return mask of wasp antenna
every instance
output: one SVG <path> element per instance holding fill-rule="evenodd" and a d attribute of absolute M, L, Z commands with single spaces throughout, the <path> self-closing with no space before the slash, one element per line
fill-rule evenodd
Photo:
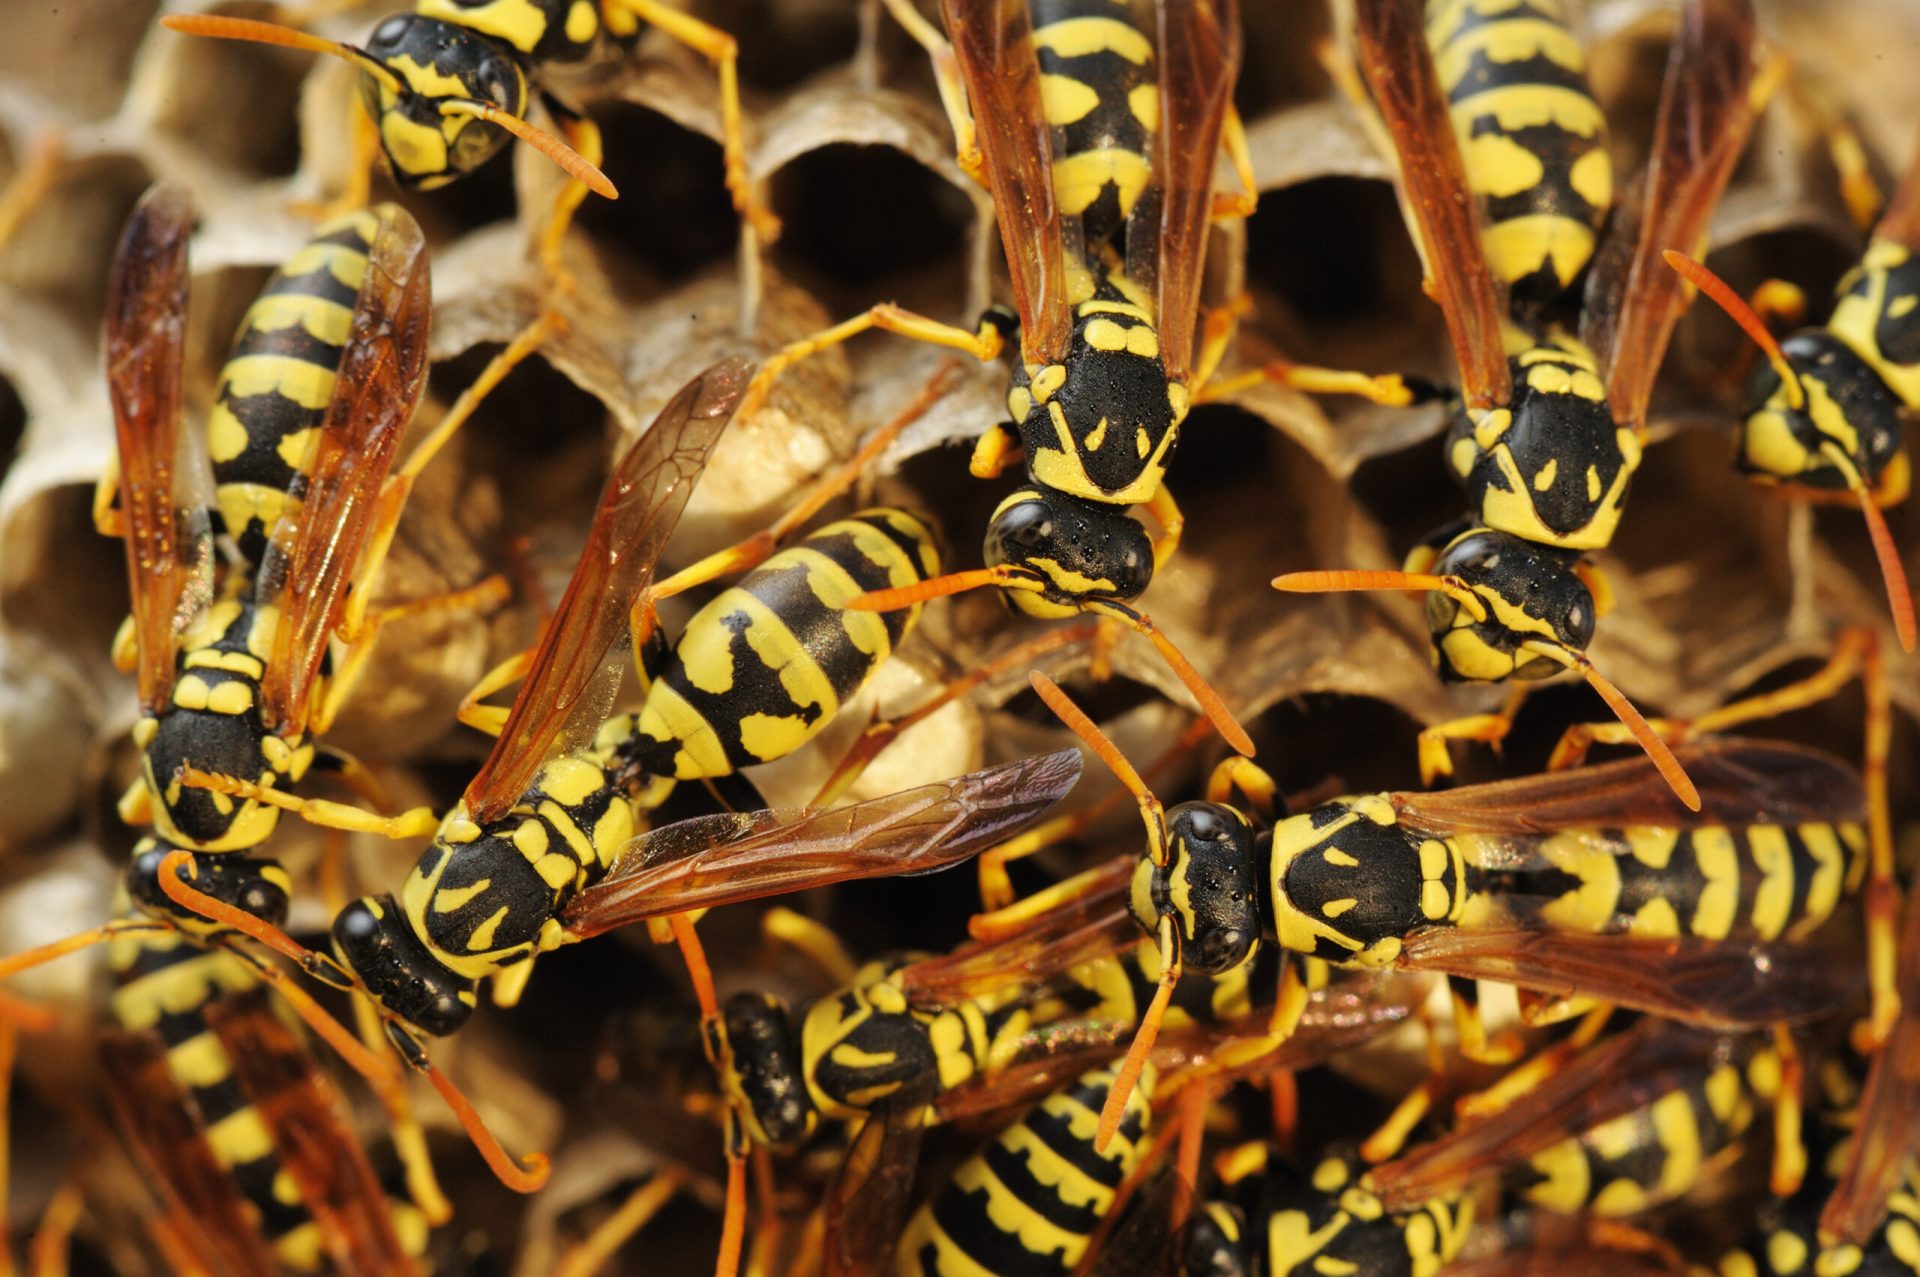
<path fill-rule="evenodd" d="M 494 105 L 467 99 L 456 99 L 440 103 L 440 112 L 445 115 L 465 115 L 500 127 L 551 160 L 571 178 L 582 182 L 593 192 L 611 200 L 619 198 L 617 189 L 600 169 L 556 136 Z"/>
<path fill-rule="evenodd" d="M 1717 304 L 1759 348 L 1782 381 L 1793 409 L 1800 410 L 1806 405 L 1803 387 L 1775 338 L 1749 304 L 1705 265 L 1683 253 L 1670 249 L 1663 252 L 1663 258 L 1668 265 Z"/>
<path fill-rule="evenodd" d="M 1048 675 L 1036 670 L 1030 672 L 1029 682 L 1048 708 L 1096 754 L 1138 803 L 1148 834 L 1150 851 L 1155 864 L 1164 865 L 1167 860 L 1167 840 L 1162 805 L 1121 751 Z"/>
<path fill-rule="evenodd" d="M 516 1162 L 487 1127 L 469 1100 L 447 1076 L 423 1056 L 420 1062 L 421 1069 L 453 1113 L 474 1146 L 502 1184 L 514 1192 L 528 1194 L 538 1191 L 547 1181 L 551 1168 L 550 1159 L 543 1153 L 531 1153 Z"/>
<path fill-rule="evenodd" d="M 1006 564 L 993 567 L 963 571 L 935 577 L 906 586 L 865 592 L 847 601 L 843 608 L 855 611 L 884 612 L 899 610 L 936 598 L 949 596 L 988 586 L 1037 589 L 1031 578 L 1016 572 Z"/>
<path fill-rule="evenodd" d="M 1578 670 L 1638 742 L 1674 793 L 1689 810 L 1700 811 L 1701 801 L 1697 789 L 1668 745 L 1652 728 L 1632 703 L 1584 657 L 1573 657 L 1561 652 L 1556 658 Z M 1544 647 L 1529 645 L 1530 650 L 1550 651 Z"/>
<path fill-rule="evenodd" d="M 291 27 L 257 20 L 205 14 L 177 14 L 161 17 L 161 25 L 182 34 L 279 46 L 330 55 L 349 62 L 382 82 L 383 86 L 397 93 L 403 91 L 404 85 L 392 71 L 366 52 L 353 46 L 310 34 Z"/>
<path fill-rule="evenodd" d="M 1897 636 L 1904 651 L 1911 653 L 1915 650 L 1916 624 L 1912 594 L 1898 548 L 1872 491 L 1849 456 L 1836 444 L 1829 442 L 1822 446 L 1821 452 L 1843 475 L 1859 502 L 1883 577 Z"/>
<path fill-rule="evenodd" d="M 0 979 L 4 979 L 123 935 L 161 932 L 177 930 L 169 924 L 156 920 L 139 920 L 121 919 L 101 925 L 25 951 L 0 959 Z M 5 1013 L 10 1015 L 13 1003 L 9 1000 Z"/>
<path fill-rule="evenodd" d="M 719 1023 L 720 1015 L 712 972 L 691 918 L 682 912 L 668 916 L 667 922 L 687 967 L 704 1025 L 711 1026 Z"/>
<path fill-rule="evenodd" d="M 0 993 L 0 1024 L 29 1032 L 44 1032 L 53 1028 L 58 1021 L 53 1009 L 39 1003 Z"/>
<path fill-rule="evenodd" d="M 1252 740 L 1216 691 L 1169 638 L 1145 614 L 1111 601 L 1101 601 L 1089 605 L 1087 610 L 1097 615 L 1113 617 L 1149 639 L 1173 672 L 1196 700 L 1202 712 L 1228 744 L 1239 754 L 1251 757 L 1256 751 Z"/>
<path fill-rule="evenodd" d="M 1124 1116 L 1129 1098 L 1149 1059 L 1174 988 L 1182 973 L 1175 946 L 1172 917 L 1162 919 L 1160 944 L 1163 967 L 1162 977 L 1120 1068 L 1100 1114 L 1095 1137 L 1095 1150 L 1102 1153 L 1106 1151 Z"/>
<path fill-rule="evenodd" d="M 1466 592 L 1465 581 L 1453 576 L 1381 570 L 1316 570 L 1285 573 L 1272 579 L 1272 587 L 1283 592 L 1312 593 L 1400 590 L 1414 592 Z"/>
<path fill-rule="evenodd" d="M 746 1158 L 741 1152 L 730 1147 L 727 1154 L 727 1177 L 723 1208 L 722 1230 L 715 1268 L 716 1277 L 736 1277 L 743 1249 L 747 1205 Z"/>

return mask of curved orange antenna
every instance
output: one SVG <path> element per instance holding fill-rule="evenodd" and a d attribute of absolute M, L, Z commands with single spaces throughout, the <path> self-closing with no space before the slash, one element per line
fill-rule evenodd
<path fill-rule="evenodd" d="M 423 1058 L 420 1068 L 454 1114 L 469 1138 L 501 1183 L 513 1191 L 524 1194 L 536 1192 L 547 1182 L 551 1168 L 550 1159 L 542 1152 L 527 1154 L 517 1164 L 484 1123 L 470 1102 L 451 1080 L 428 1060 Z"/>
<path fill-rule="evenodd" d="M 1228 744 L 1241 755 L 1250 757 L 1256 752 L 1254 744 L 1218 693 L 1198 672 L 1179 649 L 1153 622 L 1149 616 L 1116 601 L 1100 600 L 1086 605 L 1086 612 L 1118 620 L 1151 641 L 1169 667 L 1195 699 L 1202 712 Z"/>
<path fill-rule="evenodd" d="M 1821 452 L 1842 474 L 1859 502 L 1884 580 L 1896 633 L 1904 651 L 1911 653 L 1915 650 L 1916 626 L 1913 599 L 1899 551 L 1874 495 L 1852 460 L 1840 446 L 1830 441 L 1822 445 Z"/>
<path fill-rule="evenodd" d="M 354 46 L 310 34 L 288 26 L 256 20 L 205 14 L 175 14 L 161 17 L 161 26 L 183 34 L 263 44 L 325 54 L 347 61 L 380 81 L 384 87 L 397 94 L 406 87 L 396 74 L 366 52 Z"/>
<path fill-rule="evenodd" d="M 1683 804 L 1693 811 L 1701 810 L 1701 801 L 1697 789 L 1668 745 L 1651 727 L 1633 704 L 1583 656 L 1546 643 L 1530 642 L 1523 649 L 1547 656 L 1580 673 L 1615 714 L 1647 754 L 1660 774 Z"/>
<path fill-rule="evenodd" d="M 317 962 L 337 967 L 331 960 L 304 948 L 279 929 L 199 891 L 181 876 L 182 870 L 194 871 L 193 853 L 176 849 L 162 860 L 158 876 L 163 893 L 183 907 L 255 939 L 312 970 Z M 396 1089 L 392 1065 L 367 1047 L 276 966 L 255 960 L 249 963 L 264 982 L 269 983 L 309 1027 L 382 1094 Z M 516 1192 L 532 1193 L 545 1183 L 550 1169 L 549 1160 L 540 1152 L 526 1156 L 524 1168 L 512 1160 L 463 1094 L 422 1052 L 416 1062 L 437 1090 L 487 1164 L 504 1185 Z"/>
<path fill-rule="evenodd" d="M 1797 411 L 1805 407 L 1804 389 L 1774 336 L 1747 302 L 1705 265 L 1683 253 L 1669 249 L 1661 254 L 1667 264 L 1717 304 L 1761 350 L 1787 390 L 1790 406 Z"/>
<path fill-rule="evenodd" d="M 1095 1137 L 1095 1150 L 1104 1153 L 1123 1119 L 1128 1101 L 1154 1046 L 1171 994 L 1181 975 L 1181 965 L 1176 951 L 1172 916 L 1162 918 L 1160 942 L 1163 975 L 1119 1070 L 1100 1114 Z"/>
<path fill-rule="evenodd" d="M 852 598 L 843 605 L 846 610 L 880 612 L 899 610 L 936 598 L 945 597 L 988 586 L 1038 591 L 1041 587 L 1037 579 L 1008 565 L 963 571 L 935 577 L 906 586 L 866 592 Z"/>
<path fill-rule="evenodd" d="M 471 117 L 499 127 L 551 160 L 571 178 L 583 182 L 591 191 L 608 199 L 618 199 L 618 191 L 602 171 L 557 137 L 519 117 L 494 105 L 469 99 L 453 99 L 439 103 L 440 114 Z"/>
<path fill-rule="evenodd" d="M 169 924 L 156 920 L 137 920 L 123 919 L 107 923 L 13 955 L 0 960 L 0 980 L 123 935 L 177 930 Z"/>
<path fill-rule="evenodd" d="M 1152 859 L 1156 865 L 1164 866 L 1168 860 L 1167 837 L 1161 804 L 1120 750 L 1048 675 L 1036 670 L 1029 673 L 1030 684 L 1050 710 L 1093 751 L 1137 801 L 1147 828 Z"/>
<path fill-rule="evenodd" d="M 1283 592 L 1312 593 L 1399 590 L 1413 592 L 1465 593 L 1469 590 L 1463 579 L 1453 576 L 1380 570 L 1315 570 L 1284 573 L 1272 579 L 1272 587 Z"/>
<path fill-rule="evenodd" d="M 711 1027 L 720 1021 L 716 990 L 711 969 L 690 917 L 682 912 L 668 916 L 666 920 L 686 964 L 704 1025 Z"/>
<path fill-rule="evenodd" d="M 730 1147 L 727 1156 L 727 1178 L 723 1209 L 722 1232 L 715 1267 L 716 1277 L 736 1277 L 743 1249 L 746 1214 L 746 1159 Z"/>

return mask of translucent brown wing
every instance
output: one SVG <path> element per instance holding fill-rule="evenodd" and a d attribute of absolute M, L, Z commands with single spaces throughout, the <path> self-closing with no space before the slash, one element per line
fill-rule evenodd
<path fill-rule="evenodd" d="M 195 216 L 189 195 L 180 187 L 160 184 L 138 203 L 122 234 L 109 276 L 105 326 L 107 377 L 116 426 L 125 548 L 138 657 L 137 683 L 141 706 L 151 714 L 166 703 L 175 675 L 176 637 L 210 601 L 212 588 L 211 483 L 198 435 L 182 429 L 183 367 L 189 284 L 188 243 Z"/>
<path fill-rule="evenodd" d="M 310 693 L 347 600 L 347 591 L 380 506 L 380 498 L 397 446 L 409 427 L 426 379 L 432 288 L 424 237 L 414 218 L 395 205 L 383 205 L 333 392 L 322 422 L 307 491 L 297 514 L 274 529 L 261 573 L 260 592 L 278 603 L 282 614 L 260 692 L 266 725 L 286 734 L 305 729 Z"/>
<path fill-rule="evenodd" d="M 1063 227 L 1052 183 L 1052 128 L 1045 116 L 1026 0 L 942 0 L 942 11 L 977 126 L 978 140 L 1003 242 L 1021 329 L 1024 362 L 1057 363 L 1066 350 L 1071 328 L 1071 309 L 1066 294 Z"/>
<path fill-rule="evenodd" d="M 823 1205 L 826 1222 L 824 1270 L 828 1277 L 861 1277 L 893 1270 L 893 1256 L 906 1220 L 925 1127 L 918 1102 L 898 1097 L 865 1120 L 844 1157 Z"/>
<path fill-rule="evenodd" d="M 1915 249 L 1920 249 L 1920 144 L 1917 144 L 1897 187 L 1872 232 L 1872 239 L 1900 244 Z"/>
<path fill-rule="evenodd" d="M 235 1078 L 258 1110 L 271 1136 L 283 1170 L 299 1190 L 301 1203 L 312 1214 L 325 1252 L 341 1274 L 402 1277 L 421 1271 L 396 1234 L 390 1202 L 352 1130 L 342 1097 L 300 1040 L 276 1014 L 264 995 L 224 1000 L 208 1009 L 207 1020 L 232 1059 Z"/>
<path fill-rule="evenodd" d="M 1864 978 L 1858 967 L 1805 947 L 1705 940 L 1689 936 L 1669 939 L 1552 931 L 1433 928 L 1410 935 L 1399 959 L 1402 967 L 1506 983 L 1563 998 L 1589 997 L 1697 1027 L 1723 1031 L 1740 1031 L 1825 1015 L 1857 994 Z"/>
<path fill-rule="evenodd" d="M 1022 828 L 1065 796 L 1075 785 L 1082 765 L 1078 750 L 1068 749 L 995 767 L 844 808 L 815 813 L 768 813 L 695 820 L 691 837 L 674 824 L 632 839 L 606 879 L 578 894 L 562 913 L 562 922 L 573 935 L 587 937 L 649 918 L 864 878 L 929 873 L 955 865 Z M 730 829 L 740 832 L 728 841 L 713 841 Z"/>
<path fill-rule="evenodd" d="M 1440 1195 L 1463 1189 L 1473 1180 L 1518 1168 L 1543 1149 L 1621 1115 L 1644 1107 L 1665 1093 L 1704 1078 L 1727 1054 L 1735 1040 L 1647 1019 L 1581 1055 L 1507 1107 L 1487 1117 L 1462 1124 L 1450 1132 L 1370 1171 L 1369 1182 L 1389 1210 L 1410 1210 Z"/>
<path fill-rule="evenodd" d="M 1873 1060 L 1861 1098 L 1857 1123 L 1845 1166 L 1821 1216 L 1819 1229 L 1845 1243 L 1865 1247 L 1886 1218 L 1887 1204 L 1920 1145 L 1920 905 L 1910 895 L 1896 979 L 1902 1005 L 1889 1037 Z"/>
<path fill-rule="evenodd" d="M 1557 1248 L 1523 1246 L 1495 1254 L 1448 1264 L 1446 1270 L 1448 1277 L 1677 1277 L 1682 1270 L 1665 1263 L 1656 1254 L 1609 1248 L 1597 1245 Z"/>
<path fill-rule="evenodd" d="M 1035 917 L 1027 927 L 994 938 L 965 944 L 951 952 L 911 963 L 896 972 L 897 981 L 913 1004 L 928 1007 L 948 1006 L 1008 989 L 1045 982 L 1082 963 L 1113 956 L 1140 942 L 1143 933 L 1126 906 L 1136 857 L 1122 855 L 1101 866 L 1083 896 Z"/>
<path fill-rule="evenodd" d="M 1569 829 L 1638 826 L 1692 829 L 1710 826 L 1789 825 L 1862 820 L 1866 801 L 1858 774 L 1830 755 L 1797 746 L 1725 738 L 1675 750 L 1699 791 L 1702 807 L 1696 812 L 1684 807 L 1652 764 L 1643 757 L 1443 791 L 1395 793 L 1390 797 L 1405 826 L 1437 837 L 1462 832 L 1518 836 L 1547 834 Z"/>
<path fill-rule="evenodd" d="M 483 824 L 503 814 L 529 788 L 537 771 L 553 753 L 596 731 L 605 708 L 587 696 L 614 642 L 625 632 L 632 603 L 650 585 L 655 567 L 720 436 L 743 395 L 753 369 L 752 361 L 739 357 L 723 360 L 704 370 L 675 395 L 620 460 L 606 486 L 578 564 L 532 659 L 532 664 L 495 746 L 467 789 L 464 800 L 472 818 Z"/>
<path fill-rule="evenodd" d="M 1448 102 L 1430 57 L 1419 0 L 1363 0 L 1355 6 L 1359 61 L 1396 149 L 1403 196 L 1419 229 L 1433 298 L 1443 311 L 1461 373 L 1463 395 L 1468 407 L 1481 408 L 1507 403 L 1511 393 L 1511 378 L 1503 343 L 1504 302 L 1483 254 L 1478 206 L 1470 190 L 1449 115 Z"/>
<path fill-rule="evenodd" d="M 1214 176 L 1224 118 L 1231 101 L 1240 63 L 1240 33 L 1236 0 L 1162 0 L 1157 6 L 1159 70 L 1162 109 L 1153 162 L 1156 200 L 1142 199 L 1135 208 L 1158 214 L 1150 237 L 1128 229 L 1128 271 L 1137 282 L 1154 286 L 1161 351 L 1169 379 L 1183 382 L 1190 368 L 1210 216 Z M 1153 246 L 1151 263 L 1136 262 L 1135 240 L 1144 240 Z"/>
<path fill-rule="evenodd" d="M 1607 369 L 1606 388 L 1616 421 L 1643 428 L 1648 400 L 1673 327 L 1689 301 L 1687 284 L 1661 258 L 1668 248 L 1697 256 L 1703 249 L 1708 222 L 1743 148 L 1755 118 L 1750 93 L 1754 77 L 1755 18 L 1748 0 L 1692 0 L 1685 8 L 1669 60 L 1639 214 L 1623 224 L 1635 237 L 1630 255 L 1601 254 L 1589 284 L 1581 334 Z"/>
<path fill-rule="evenodd" d="M 230 1277 L 272 1277 L 282 1271 L 259 1233 L 252 1208 L 213 1153 L 199 1119 L 171 1073 L 165 1044 L 156 1032 L 108 1034 L 101 1042 L 102 1065 L 116 1126 L 149 1185 L 158 1194 L 177 1235 L 207 1270 Z"/>

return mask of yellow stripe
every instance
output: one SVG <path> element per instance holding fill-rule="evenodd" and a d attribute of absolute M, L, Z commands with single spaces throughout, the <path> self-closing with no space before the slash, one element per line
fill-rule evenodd
<path fill-rule="evenodd" d="M 1451 91 L 1468 71 L 1475 55 L 1484 52 L 1492 63 L 1505 64 L 1527 61 L 1539 55 L 1570 71 L 1582 73 L 1586 65 L 1584 52 L 1577 37 L 1565 26 L 1549 20 L 1532 17 L 1514 17 L 1499 22 L 1483 24 L 1448 39 L 1435 58 L 1436 68 L 1443 84 Z"/>
<path fill-rule="evenodd" d="M 1149 65 L 1153 55 L 1152 43 L 1147 36 L 1124 21 L 1109 18 L 1077 17 L 1050 23 L 1033 32 L 1033 41 L 1037 47 L 1049 50 L 1063 58 L 1074 58 L 1101 52 L 1112 52 L 1138 65 Z"/>
<path fill-rule="evenodd" d="M 295 277 L 315 274 L 323 270 L 346 287 L 357 291 L 364 282 L 368 259 L 364 249 L 345 245 L 308 242 L 280 267 L 282 277 Z M 371 234 L 363 229 L 362 236 L 371 240 Z"/>
<path fill-rule="evenodd" d="M 187 1087 L 210 1088 L 226 1080 L 232 1074 L 232 1061 L 220 1039 L 212 1031 L 203 1031 L 171 1048 L 167 1054 L 169 1071 L 176 1080 Z"/>
<path fill-rule="evenodd" d="M 1791 853 L 1784 830 L 1777 826 L 1756 826 L 1748 829 L 1746 836 L 1751 857 L 1761 876 L 1750 911 L 1751 924 L 1762 939 L 1773 940 L 1783 932 L 1791 916 L 1795 880 Z"/>
<path fill-rule="evenodd" d="M 655 681 L 637 716 L 641 733 L 656 740 L 673 741 L 679 746 L 674 763 L 674 774 L 679 780 L 727 774 L 731 769 L 721 742 L 703 716 L 675 689 L 663 682 Z"/>
<path fill-rule="evenodd" d="M 308 362 L 279 355 L 248 355 L 230 361 L 223 369 L 229 395 L 243 398 L 276 392 L 303 407 L 314 410 L 324 410 L 330 401 L 337 378 L 335 371 Z"/>
<path fill-rule="evenodd" d="M 260 296 L 246 312 L 241 322 L 242 334 L 280 332 L 297 328 L 318 340 L 337 347 L 343 347 L 351 334 L 353 308 L 330 299 L 295 293 L 276 293 Z"/>
<path fill-rule="evenodd" d="M 154 1027 L 163 1015 L 191 1013 L 220 995 L 242 992 L 254 986 L 257 981 L 251 970 L 228 954 L 207 953 L 138 977 L 116 989 L 110 997 L 114 1014 L 121 1026 L 135 1032 Z"/>
<path fill-rule="evenodd" d="M 223 1167 L 232 1167 L 257 1160 L 274 1152 L 271 1136 L 258 1111 L 250 1107 L 238 1110 L 207 1129 L 207 1141 L 217 1160 Z"/>
<path fill-rule="evenodd" d="M 1597 102 L 1588 94 L 1562 86 L 1526 84 L 1493 87 L 1454 103 L 1451 109 L 1457 132 L 1475 119 L 1490 116 L 1501 131 L 1511 133 L 1531 127 L 1554 125 L 1579 137 L 1596 137 L 1605 126 L 1604 116 Z"/>
<path fill-rule="evenodd" d="M 1730 830 L 1716 826 L 1692 830 L 1691 840 L 1697 868 L 1705 881 L 1695 905 L 1691 925 L 1692 934 L 1703 938 L 1720 939 L 1731 933 L 1737 920 L 1740 895 L 1740 872 L 1739 853 Z"/>

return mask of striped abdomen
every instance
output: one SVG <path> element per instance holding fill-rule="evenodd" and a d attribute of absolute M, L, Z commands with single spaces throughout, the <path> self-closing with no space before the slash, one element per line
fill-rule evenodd
<path fill-rule="evenodd" d="M 368 209 L 329 222 L 272 276 L 243 318 L 224 367 L 206 431 L 216 484 L 216 504 L 223 524 L 249 562 L 258 566 L 275 525 L 300 507 L 320 427 L 333 390 L 380 214 Z"/>
<path fill-rule="evenodd" d="M 882 613 L 843 611 L 846 601 L 865 591 L 909 585 L 939 573 L 939 558 L 931 530 L 920 518 L 899 509 L 869 509 L 829 525 L 767 561 L 707 605 L 689 621 L 672 655 L 654 675 L 638 715 L 640 764 L 649 774 L 689 779 L 721 776 L 792 753 L 824 729 L 847 699 L 855 695 L 916 622 L 920 607 Z"/>
<path fill-rule="evenodd" d="M 1469 184 L 1487 212 L 1482 242 L 1492 271 L 1523 301 L 1545 302 L 1567 288 L 1589 259 L 1613 195 L 1605 118 L 1587 83 L 1585 55 L 1567 21 L 1562 0 L 1428 0 L 1427 32 L 1441 83 L 1447 92 Z"/>
<path fill-rule="evenodd" d="M 1645 1105 L 1554 1144 L 1529 1159 L 1525 1169 L 1517 1173 L 1513 1187 L 1528 1202 L 1559 1213 L 1620 1217 L 1640 1213 L 1681 1197 L 1700 1184 L 1707 1172 L 1733 1155 L 1752 1120 L 1754 1105 L 1739 1063 L 1724 1062 L 1700 1081 L 1669 1091 Z"/>
<path fill-rule="evenodd" d="M 1118 233 L 1152 176 L 1151 146 L 1159 124 L 1160 102 L 1154 62 L 1154 37 L 1131 22 L 1128 6 L 1108 0 L 1031 0 L 1030 9 L 1044 111 L 1054 130 L 1053 183 L 1062 215 L 1084 218 L 1085 240 L 1090 247 Z"/>
<path fill-rule="evenodd" d="M 1114 1080 L 1113 1070 L 1099 1068 L 1047 1098 L 956 1170 L 946 1185 L 912 1217 L 900 1241 L 896 1270 L 902 1275 L 975 1273 L 987 1277 L 1038 1277 L 1071 1272 L 1084 1255 L 1092 1234 L 1111 1208 L 1115 1192 L 1143 1154 L 1152 1080 L 1149 1071 L 1130 1095 L 1125 1115 L 1105 1154 L 1093 1148 L 1099 1113 Z"/>
<path fill-rule="evenodd" d="M 1690 935 L 1712 939 L 1798 939 L 1825 923 L 1842 898 L 1857 890 L 1866 869 L 1866 841 L 1859 824 L 1782 826 L 1708 827 L 1684 831 L 1646 827 L 1629 831 L 1566 831 L 1541 841 L 1537 853 L 1554 867 L 1481 883 L 1461 925 L 1470 926 L 1501 907 L 1498 897 L 1507 890 L 1540 901 L 1540 921 L 1559 930 L 1627 931 L 1650 936 Z M 1471 845 L 1463 847 L 1470 864 L 1477 855 Z"/>

